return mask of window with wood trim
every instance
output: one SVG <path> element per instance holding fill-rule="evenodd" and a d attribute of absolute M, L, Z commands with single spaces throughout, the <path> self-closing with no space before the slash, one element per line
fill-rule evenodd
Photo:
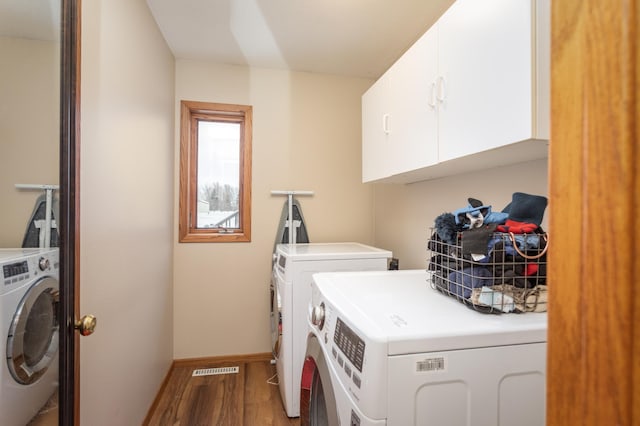
<path fill-rule="evenodd" d="M 179 242 L 246 242 L 251 240 L 251 166 L 252 106 L 186 101 L 181 101 L 179 217 Z"/>

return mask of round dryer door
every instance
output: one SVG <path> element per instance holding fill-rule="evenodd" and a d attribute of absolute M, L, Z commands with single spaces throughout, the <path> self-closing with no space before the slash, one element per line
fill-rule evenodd
<path fill-rule="evenodd" d="M 271 310 L 271 331 L 272 353 L 275 358 L 279 358 L 279 352 L 281 347 L 282 333 L 281 301 L 278 289 L 278 278 L 277 273 L 274 268 L 270 286 Z"/>
<path fill-rule="evenodd" d="M 59 343 L 59 323 L 58 319 L 59 287 L 58 281 L 51 277 L 44 277 L 35 282 L 25 294 L 18 306 L 11 323 L 7 340 L 7 362 L 10 373 L 18 383 L 26 385 L 34 383 L 46 372 L 58 351 Z"/>

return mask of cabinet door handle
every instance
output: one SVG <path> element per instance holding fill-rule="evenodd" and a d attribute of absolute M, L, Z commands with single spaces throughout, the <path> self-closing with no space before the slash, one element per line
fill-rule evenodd
<path fill-rule="evenodd" d="M 446 89 L 445 80 L 443 76 L 438 77 L 438 91 L 437 100 L 442 103 L 446 98 Z"/>
<path fill-rule="evenodd" d="M 389 114 L 383 114 L 382 121 L 382 125 L 383 131 L 385 134 L 389 134 L 390 133 L 389 128 Z"/>
<path fill-rule="evenodd" d="M 436 87 L 436 83 L 434 80 L 431 84 L 430 94 L 428 103 L 430 107 L 435 108 L 436 106 L 436 96 L 435 91 Z"/>

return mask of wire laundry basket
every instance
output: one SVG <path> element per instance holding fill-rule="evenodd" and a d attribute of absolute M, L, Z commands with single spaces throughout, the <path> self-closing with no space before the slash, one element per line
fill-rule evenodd
<path fill-rule="evenodd" d="M 482 243 L 479 251 L 477 241 L 472 241 L 465 232 L 458 232 L 455 241 L 446 242 L 439 238 L 436 232 L 432 232 L 432 236 L 428 244 L 430 259 L 428 267 L 431 278 L 431 286 L 442 293 L 454 298 L 472 309 L 485 313 L 506 313 L 543 312 L 547 310 L 546 257 L 548 246 L 548 237 L 547 233 L 519 234 L 495 232 L 487 236 L 486 249 Z"/>

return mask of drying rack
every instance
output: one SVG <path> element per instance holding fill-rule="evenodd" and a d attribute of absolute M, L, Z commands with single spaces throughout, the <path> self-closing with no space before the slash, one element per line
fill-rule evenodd
<path fill-rule="evenodd" d="M 288 229 L 288 240 L 289 244 L 295 244 L 297 228 L 301 225 L 301 220 L 293 220 L 293 195 L 311 196 L 315 193 L 313 191 L 299 190 L 288 191 L 280 190 L 272 190 L 270 195 L 282 196 L 286 195 L 288 198 L 288 218 L 286 222 L 286 225 Z"/>
<path fill-rule="evenodd" d="M 60 185 L 36 184 L 15 184 L 15 187 L 20 190 L 44 190 L 46 194 L 45 215 L 45 220 L 36 220 L 35 223 L 36 227 L 40 229 L 39 243 L 40 248 L 50 248 L 51 232 L 52 228 L 57 228 L 57 224 L 52 218 L 53 191 L 58 190 Z"/>

